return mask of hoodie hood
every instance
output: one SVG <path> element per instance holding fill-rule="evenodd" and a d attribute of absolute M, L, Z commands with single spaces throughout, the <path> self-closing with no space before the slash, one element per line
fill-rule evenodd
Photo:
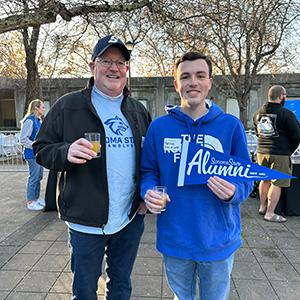
<path fill-rule="evenodd" d="M 183 122 L 188 125 L 191 124 L 197 125 L 201 123 L 204 124 L 212 122 L 221 115 L 225 113 L 224 112 L 219 106 L 214 103 L 205 102 L 208 108 L 208 112 L 204 115 L 200 117 L 196 120 L 194 120 L 186 114 L 182 112 L 180 106 L 176 105 L 166 105 L 165 108 L 166 113 L 173 117 L 180 122 Z"/>

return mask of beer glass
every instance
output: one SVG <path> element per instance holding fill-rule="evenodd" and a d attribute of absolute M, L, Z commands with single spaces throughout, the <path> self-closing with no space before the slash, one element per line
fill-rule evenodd
<path fill-rule="evenodd" d="M 97 156 L 94 158 L 97 158 L 101 156 L 101 134 L 99 133 L 93 132 L 89 132 L 84 134 L 84 138 L 90 142 L 93 146 L 92 150 L 97 153 Z"/>
<path fill-rule="evenodd" d="M 156 186 L 154 187 L 154 191 L 155 191 L 161 195 L 161 198 L 163 202 L 161 209 L 161 211 L 165 211 L 166 209 L 166 204 L 167 200 L 166 202 L 167 196 L 167 188 L 164 186 Z"/>

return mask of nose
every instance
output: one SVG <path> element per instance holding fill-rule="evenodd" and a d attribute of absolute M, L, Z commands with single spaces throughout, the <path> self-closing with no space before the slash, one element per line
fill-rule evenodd
<path fill-rule="evenodd" d="M 113 61 L 112 62 L 109 68 L 110 70 L 117 71 L 119 70 L 117 64 L 117 62 Z"/>
<path fill-rule="evenodd" d="M 191 86 L 196 86 L 198 82 L 198 80 L 196 76 L 191 76 L 190 85 Z"/>

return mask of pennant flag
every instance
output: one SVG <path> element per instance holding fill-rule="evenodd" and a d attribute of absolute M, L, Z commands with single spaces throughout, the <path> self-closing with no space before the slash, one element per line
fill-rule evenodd
<path fill-rule="evenodd" d="M 278 179 L 297 178 L 292 176 L 270 169 L 234 156 L 232 156 L 207 148 L 195 143 L 191 143 L 187 140 L 183 140 L 181 154 L 178 177 L 178 186 L 198 184 L 205 184 L 210 176 L 217 176 L 229 181 L 244 181 L 265 180 Z"/>

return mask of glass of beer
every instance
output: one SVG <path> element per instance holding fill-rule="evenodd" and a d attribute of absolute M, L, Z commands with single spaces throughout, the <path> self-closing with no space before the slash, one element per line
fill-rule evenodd
<path fill-rule="evenodd" d="M 92 145 L 93 146 L 92 150 L 97 153 L 97 156 L 94 158 L 97 158 L 101 156 L 101 134 L 99 133 L 93 132 L 89 132 L 84 134 L 84 138 L 89 141 Z"/>
<path fill-rule="evenodd" d="M 166 204 L 167 200 L 166 202 L 167 196 L 167 188 L 164 186 L 156 186 L 154 187 L 154 191 L 155 191 L 161 195 L 161 198 L 163 202 L 162 204 L 161 211 L 165 211 L 166 209 Z"/>

